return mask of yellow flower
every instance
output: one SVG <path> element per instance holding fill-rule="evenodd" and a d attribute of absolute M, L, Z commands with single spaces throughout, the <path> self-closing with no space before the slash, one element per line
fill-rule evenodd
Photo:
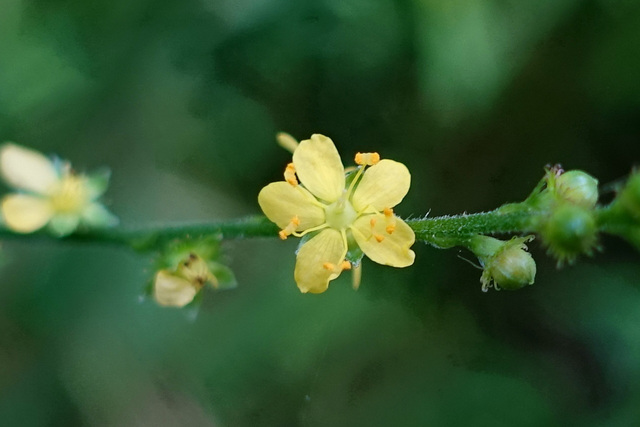
<path fill-rule="evenodd" d="M 104 206 L 96 201 L 106 190 L 109 176 L 108 171 L 102 171 L 91 176 L 73 174 L 69 163 L 50 160 L 40 153 L 8 142 L 0 147 L 0 172 L 6 183 L 20 192 L 4 196 L 0 207 L 4 221 L 7 227 L 16 232 L 27 233 L 33 232 L 47 225 L 53 233 L 62 236 L 72 233 L 80 224 L 92 227 L 103 227 L 117 224 L 117 219 Z"/>
<path fill-rule="evenodd" d="M 154 284 L 154 297 L 157 303 L 164 306 L 183 307 L 193 301 L 194 297 L 204 286 L 208 282 L 217 288 L 218 284 L 216 278 L 210 271 L 206 263 L 202 258 L 192 252 L 175 270 L 161 270 L 156 273 Z"/>
<path fill-rule="evenodd" d="M 293 162 L 288 165 L 284 174 L 285 180 L 269 184 L 262 189 L 258 197 L 259 204 L 267 217 L 281 228 L 280 237 L 284 239 L 291 235 L 300 237 L 312 232 L 318 232 L 298 249 L 294 277 L 301 292 L 322 293 L 328 288 L 329 281 L 337 278 L 344 269 L 351 269 L 351 264 L 345 258 L 350 247 L 356 246 L 371 259 L 379 264 L 397 267 L 405 267 L 414 263 L 415 254 L 410 248 L 415 240 L 414 232 L 404 221 L 393 214 L 392 208 L 402 201 L 410 186 L 410 173 L 403 164 L 390 160 L 380 160 L 378 153 L 358 153 L 354 159 L 359 166 L 357 171 L 345 177 L 345 170 L 332 139 L 315 133 L 309 140 L 302 141 L 293 153 Z"/>

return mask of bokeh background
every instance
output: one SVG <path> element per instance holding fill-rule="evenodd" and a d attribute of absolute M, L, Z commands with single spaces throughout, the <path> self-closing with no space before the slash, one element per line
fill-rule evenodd
<path fill-rule="evenodd" d="M 290 156 L 274 144 L 274 134 L 284 129 L 302 140 L 317 131 L 333 138 L 346 161 L 357 151 L 375 151 L 406 164 L 412 172 L 412 190 L 396 211 L 404 217 L 482 211 L 525 198 L 550 162 L 591 172 L 605 185 L 624 177 L 640 159 L 640 3 L 633 0 L 108 0 L 0 0 L 0 137 L 69 159 L 81 171 L 108 165 L 114 171 L 107 201 L 125 226 L 222 219 L 260 213 L 255 197 L 263 185 L 279 178 Z M 301 295 L 293 282 L 295 240 L 264 239 L 225 242 L 224 249 L 241 285 L 233 291 L 207 293 L 198 312 L 161 308 L 139 297 L 152 272 L 152 257 L 108 246 L 3 241 L 0 289 L 0 424 L 10 426 L 338 426 L 342 425 L 463 426 L 637 426 L 640 413 L 640 255 L 620 239 L 603 238 L 604 251 L 559 271 L 538 241 L 530 246 L 539 266 L 536 285 L 518 292 L 480 292 L 479 272 L 457 256 L 472 257 L 457 249 L 442 251 L 417 243 L 415 266 L 400 271 L 365 261 L 362 287 L 355 293 L 346 274 L 321 295 Z"/>

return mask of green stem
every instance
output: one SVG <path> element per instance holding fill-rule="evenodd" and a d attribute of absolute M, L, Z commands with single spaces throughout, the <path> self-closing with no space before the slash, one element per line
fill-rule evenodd
<path fill-rule="evenodd" d="M 245 218 L 205 223 L 163 226 L 156 226 L 135 228 L 121 227 L 77 233 L 60 240 L 68 242 L 103 243 L 126 246 L 142 252 L 159 248 L 173 240 L 188 237 L 197 237 L 217 235 L 222 239 L 234 239 L 264 237 L 275 237 L 279 234 L 277 226 L 261 215 Z M 524 232 L 530 231 L 531 218 L 541 213 L 521 204 L 510 204 L 490 212 L 407 220 L 407 224 L 415 231 L 417 240 L 442 248 L 446 248 L 462 244 L 470 237 L 477 234 L 486 234 Z M 13 239 L 50 240 L 55 238 L 44 231 L 31 234 L 17 234 L 5 228 L 0 228 L 0 239 L 4 240 Z"/>
<path fill-rule="evenodd" d="M 480 213 L 407 220 L 407 224 L 413 229 L 416 235 L 416 239 L 443 249 L 463 244 L 471 237 L 478 234 L 486 235 L 504 233 L 527 233 L 532 231 L 533 220 L 541 215 L 540 211 L 532 210 L 523 204 L 509 204 L 493 211 Z"/>
<path fill-rule="evenodd" d="M 135 228 L 120 227 L 84 232 L 79 232 L 61 239 L 66 242 L 103 243 L 126 246 L 139 251 L 147 251 L 160 248 L 172 240 L 190 237 L 199 237 L 217 235 L 222 239 L 235 239 L 261 237 L 273 237 L 278 235 L 279 228 L 264 217 L 258 216 L 206 223 L 163 226 L 155 226 Z M 30 234 L 21 234 L 15 233 L 5 228 L 0 228 L 0 239 L 4 240 L 13 239 L 51 240 L 56 238 L 43 231 Z"/>

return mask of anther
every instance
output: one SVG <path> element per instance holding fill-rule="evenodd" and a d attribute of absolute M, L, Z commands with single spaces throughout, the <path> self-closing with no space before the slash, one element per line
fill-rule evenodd
<path fill-rule="evenodd" d="M 380 243 L 381 242 L 383 241 L 385 237 L 381 235 L 377 234 L 374 234 L 373 236 L 376 240 L 376 241 Z"/>
<path fill-rule="evenodd" d="M 285 181 L 289 183 L 289 184 L 293 186 L 297 186 L 298 185 L 298 181 L 295 175 L 295 168 L 293 163 L 289 163 L 286 167 L 284 174 Z"/>
<path fill-rule="evenodd" d="M 332 263 L 328 262 L 324 262 L 326 263 L 323 263 L 323 268 L 330 271 L 335 271 L 336 266 Z"/>
<path fill-rule="evenodd" d="M 377 221 L 377 219 L 375 218 L 371 218 L 370 223 L 370 224 L 372 228 L 376 226 L 375 225 Z"/>
<path fill-rule="evenodd" d="M 377 164 L 380 160 L 380 156 L 379 154 L 375 152 L 369 153 L 362 153 L 358 152 L 355 156 L 355 160 L 356 164 L 361 165 L 365 165 L 369 166 Z"/>
<path fill-rule="evenodd" d="M 383 213 L 385 217 L 385 221 L 386 225 L 385 229 L 388 234 L 392 234 L 395 230 L 396 226 L 396 219 L 393 213 L 393 209 L 386 207 L 388 208 L 384 208 Z"/>
<path fill-rule="evenodd" d="M 343 270 L 348 270 L 352 269 L 350 261 L 344 260 L 338 265 L 336 265 L 330 262 L 324 262 L 322 266 L 323 266 L 324 269 L 329 271 L 334 274 L 340 274 Z"/>
<path fill-rule="evenodd" d="M 294 216 L 291 220 L 290 222 L 284 229 L 279 232 L 279 236 L 282 240 L 286 240 L 288 236 L 292 234 L 300 224 L 300 220 L 299 220 L 298 216 Z"/>

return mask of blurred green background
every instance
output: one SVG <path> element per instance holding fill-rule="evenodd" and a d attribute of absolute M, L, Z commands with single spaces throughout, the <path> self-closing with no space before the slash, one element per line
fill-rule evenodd
<path fill-rule="evenodd" d="M 0 141 L 11 140 L 71 160 L 80 171 L 109 165 L 114 172 L 107 200 L 124 225 L 223 219 L 259 213 L 255 196 L 266 183 L 279 179 L 290 156 L 274 144 L 274 134 L 282 129 L 303 140 L 317 131 L 333 138 L 347 163 L 355 151 L 375 151 L 406 164 L 412 172 L 412 190 L 396 211 L 404 217 L 490 210 L 505 202 L 522 200 L 539 180 L 547 162 L 590 171 L 603 185 L 623 177 L 640 158 L 640 3 L 634 0 L 168 0 L 0 0 Z M 538 263 L 537 284 L 519 292 L 480 292 L 479 272 L 456 256 L 469 253 L 417 245 L 415 266 L 398 271 L 365 261 L 362 287 L 355 293 L 346 274 L 320 296 L 300 295 L 293 280 L 295 239 L 235 241 L 223 245 L 241 285 L 234 291 L 207 293 L 197 316 L 138 299 L 152 272 L 152 258 L 111 247 L 3 241 L 0 303 L 0 424 L 10 426 L 339 426 L 343 425 L 462 426 L 631 426 L 640 420 L 640 255 L 619 239 L 603 238 L 604 251 L 559 271 L 537 241 L 530 246 Z"/>

